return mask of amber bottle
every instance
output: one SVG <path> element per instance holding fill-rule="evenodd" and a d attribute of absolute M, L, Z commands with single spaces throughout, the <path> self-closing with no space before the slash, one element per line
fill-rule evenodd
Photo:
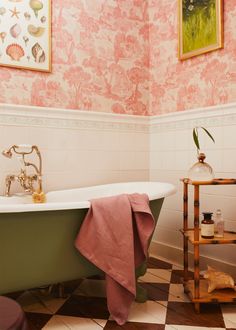
<path fill-rule="evenodd" d="M 214 221 L 212 219 L 212 212 L 204 212 L 202 213 L 204 218 L 201 223 L 201 237 L 203 238 L 210 239 L 214 238 Z"/>

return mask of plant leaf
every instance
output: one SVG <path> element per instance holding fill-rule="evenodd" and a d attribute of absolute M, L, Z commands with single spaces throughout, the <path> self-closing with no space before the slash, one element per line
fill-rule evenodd
<path fill-rule="evenodd" d="M 198 139 L 197 128 L 194 128 L 193 131 L 193 139 L 196 146 L 199 151 L 200 149 L 199 140 Z"/>
<path fill-rule="evenodd" d="M 201 127 L 207 134 L 211 139 L 215 144 L 215 140 L 214 139 L 207 129 L 203 127 Z"/>

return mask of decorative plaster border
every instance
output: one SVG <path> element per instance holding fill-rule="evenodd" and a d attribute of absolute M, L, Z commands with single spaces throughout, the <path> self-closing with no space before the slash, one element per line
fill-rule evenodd
<path fill-rule="evenodd" d="M 213 106 L 209 107 L 201 108 L 166 114 L 164 115 L 154 116 L 150 117 L 149 129 L 151 133 L 163 131 L 178 130 L 188 129 L 192 128 L 196 126 L 205 126 L 209 127 L 213 126 L 236 125 L 236 103 L 229 103 L 231 104 Z"/>
<path fill-rule="evenodd" d="M 5 104 L 0 104 L 0 125 L 44 127 L 59 129 L 80 129 L 103 130 L 137 132 L 149 133 L 162 131 L 190 129 L 195 126 L 211 126 L 236 125 L 236 102 L 231 104 L 221 105 L 178 112 L 170 113 L 162 115 L 146 117 L 144 116 L 128 115 L 99 112 L 53 108 L 47 108 L 32 106 L 15 105 Z"/>
<path fill-rule="evenodd" d="M 142 116 L 136 116 L 105 113 L 77 110 L 38 107 L 34 106 L 28 106 L 4 104 L 0 104 L 0 125 L 17 126 L 29 126 L 38 127 L 36 126 L 60 129 L 72 129 L 109 130 L 113 130 L 111 131 L 119 130 L 131 132 L 131 131 L 149 133 L 149 118 Z"/>

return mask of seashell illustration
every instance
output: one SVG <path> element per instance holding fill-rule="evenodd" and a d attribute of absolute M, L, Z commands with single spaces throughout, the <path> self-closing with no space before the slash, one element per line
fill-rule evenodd
<path fill-rule="evenodd" d="M 41 20 L 42 23 L 45 23 L 46 21 L 46 17 L 44 16 L 42 16 L 40 20 Z"/>
<path fill-rule="evenodd" d="M 0 10 L 0 15 L 4 15 L 6 13 L 6 9 L 3 7 L 1 7 Z"/>
<path fill-rule="evenodd" d="M 29 34 L 35 37 L 41 37 L 43 34 L 45 30 L 45 28 L 43 27 L 35 27 L 34 25 L 30 25 L 29 24 L 28 29 Z"/>
<path fill-rule="evenodd" d="M 45 53 L 39 43 L 36 43 L 32 48 L 32 53 L 36 63 L 43 63 L 45 60 Z"/>
<path fill-rule="evenodd" d="M 0 37 L 2 41 L 3 44 L 5 39 L 5 38 L 7 34 L 6 32 L 1 32 L 0 35 Z"/>
<path fill-rule="evenodd" d="M 25 43 L 25 45 L 26 47 L 29 41 L 29 38 L 27 36 L 23 36 L 23 39 Z"/>
<path fill-rule="evenodd" d="M 25 11 L 24 16 L 26 20 L 30 20 L 31 16 L 27 11 L 26 13 Z"/>
<path fill-rule="evenodd" d="M 18 44 L 15 43 L 11 44 L 7 47 L 6 52 L 7 55 L 10 56 L 11 59 L 15 61 L 19 61 L 22 56 L 24 56 L 24 52 L 23 48 Z"/>
<path fill-rule="evenodd" d="M 19 24 L 17 24 L 13 25 L 10 29 L 10 33 L 12 36 L 12 37 L 16 38 L 20 35 L 21 31 L 21 28 Z"/>
<path fill-rule="evenodd" d="M 43 3 L 39 0 L 30 0 L 29 4 L 32 9 L 34 12 L 36 19 L 38 16 L 38 11 L 42 9 L 43 7 Z"/>

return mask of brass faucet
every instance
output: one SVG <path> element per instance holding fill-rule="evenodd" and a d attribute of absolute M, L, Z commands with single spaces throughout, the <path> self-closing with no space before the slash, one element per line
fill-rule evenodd
<path fill-rule="evenodd" d="M 5 157 L 12 158 L 14 151 L 17 155 L 21 155 L 20 161 L 22 165 L 21 170 L 19 175 L 15 175 L 11 174 L 6 176 L 5 183 L 6 187 L 5 188 L 5 196 L 10 196 L 10 191 L 11 185 L 16 179 L 23 188 L 25 192 L 28 192 L 32 194 L 36 191 L 41 194 L 42 190 L 42 160 L 40 152 L 36 145 L 30 146 L 32 145 L 13 145 L 8 149 L 3 151 L 2 153 Z M 39 159 L 39 163 L 38 166 L 25 160 L 25 156 L 33 153 L 35 151 Z M 31 175 L 27 175 L 25 168 L 30 166 L 33 167 L 36 173 Z M 37 191 L 34 187 L 34 182 L 38 182 L 38 188 Z M 27 151 L 20 151 L 21 148 L 29 150 Z"/>

